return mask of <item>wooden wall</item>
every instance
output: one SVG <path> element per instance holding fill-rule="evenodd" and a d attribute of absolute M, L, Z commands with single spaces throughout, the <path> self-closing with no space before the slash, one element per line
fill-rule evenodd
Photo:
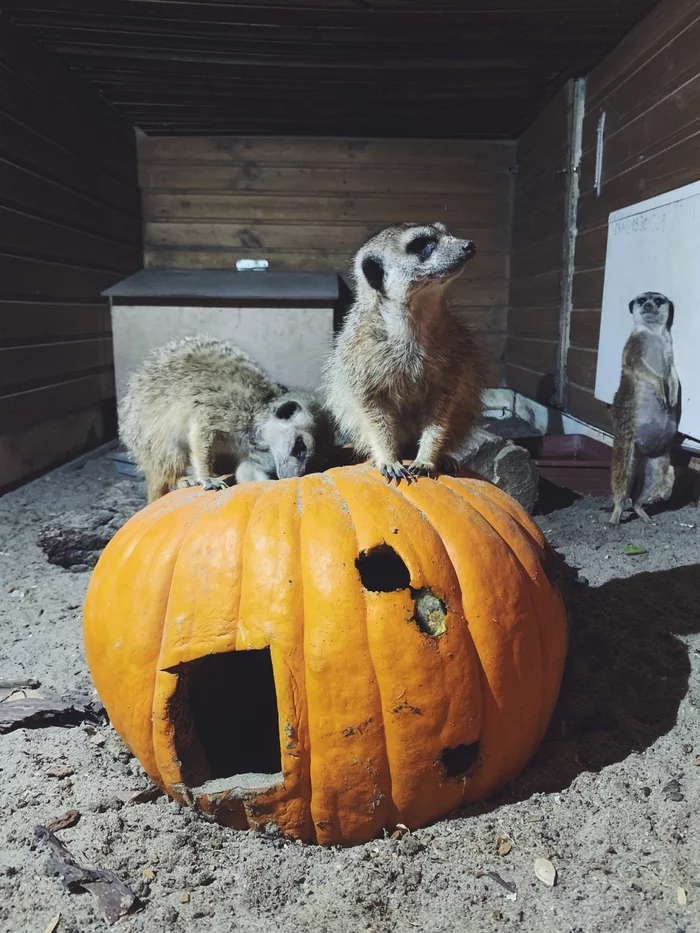
<path fill-rule="evenodd" d="M 569 82 L 543 111 L 521 138 L 517 150 L 517 172 L 513 214 L 510 295 L 506 360 L 506 382 L 509 387 L 544 404 L 553 403 L 556 383 L 561 304 L 566 203 L 573 82 Z"/>
<path fill-rule="evenodd" d="M 567 407 L 575 416 L 609 430 L 608 408 L 593 397 L 607 238 L 607 217 L 610 212 L 700 179 L 700 4 L 695 0 L 664 0 L 590 75 L 587 82 L 587 101 L 583 132 L 583 149 L 568 366 Z M 597 123 L 603 110 L 606 114 L 601 195 L 597 195 L 594 186 Z"/>
<path fill-rule="evenodd" d="M 99 291 L 142 266 L 140 207 L 133 131 L 90 89 L 73 76 L 54 56 L 39 48 L 0 16 L 0 491 L 104 441 L 114 429 L 113 406 L 114 391 L 109 313 Z"/>
<path fill-rule="evenodd" d="M 305 139 L 139 138 L 139 158 L 145 227 L 146 265 L 161 268 L 227 268 L 243 257 L 268 258 L 271 269 L 347 271 L 352 254 L 370 234 L 396 221 L 443 221 L 457 233 L 474 237 L 480 253 L 452 289 L 452 300 L 461 315 L 479 331 L 492 363 L 492 384 L 501 384 L 505 344 L 510 212 L 515 144 L 448 141 Z"/>

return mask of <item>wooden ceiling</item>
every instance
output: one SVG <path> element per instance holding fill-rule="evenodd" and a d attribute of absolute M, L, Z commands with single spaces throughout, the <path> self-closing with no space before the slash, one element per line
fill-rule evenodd
<path fill-rule="evenodd" d="M 522 132 L 545 102 L 570 77 L 587 73 L 659 0 L 199 0 L 0 0 L 0 10 L 89 82 L 133 124 L 152 135 L 300 135 L 453 138 L 514 138 Z"/>

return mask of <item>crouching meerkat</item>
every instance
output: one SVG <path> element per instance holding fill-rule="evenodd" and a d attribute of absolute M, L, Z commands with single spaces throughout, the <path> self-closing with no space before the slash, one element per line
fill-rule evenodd
<path fill-rule="evenodd" d="M 402 224 L 389 227 L 365 243 L 354 259 L 355 298 L 325 368 L 324 387 L 327 405 L 341 431 L 346 434 L 357 453 L 368 457 L 389 482 L 434 474 L 447 467 L 450 454 L 456 453 L 473 429 L 481 413 L 485 374 L 484 361 L 467 325 L 452 315 L 445 301 L 445 288 L 459 275 L 476 251 L 473 241 L 452 236 L 442 223 L 418 225 Z M 402 456 L 415 456 L 408 469 L 402 463 Z"/>
<path fill-rule="evenodd" d="M 232 343 L 199 335 L 172 342 L 150 352 L 140 368 L 132 374 L 119 412 L 120 436 L 145 476 L 149 503 L 165 494 L 175 485 L 202 485 L 207 491 L 227 487 L 220 474 L 235 471 L 237 482 L 298 476 L 316 467 L 329 452 L 332 439 L 330 422 L 318 403 L 308 394 L 291 392 L 273 381 L 255 361 Z"/>
<path fill-rule="evenodd" d="M 642 504 L 669 499 L 673 488 L 674 478 L 670 451 L 678 426 L 677 413 L 679 394 L 679 382 L 674 363 L 670 327 L 674 310 L 672 302 L 661 293 L 645 292 L 630 302 L 629 309 L 633 316 L 633 328 L 623 351 L 621 381 L 612 403 L 611 412 L 614 434 L 611 470 L 611 484 L 614 500 L 614 509 L 610 520 L 613 525 L 618 525 L 628 498 L 637 514 L 644 522 L 651 522 Z"/>

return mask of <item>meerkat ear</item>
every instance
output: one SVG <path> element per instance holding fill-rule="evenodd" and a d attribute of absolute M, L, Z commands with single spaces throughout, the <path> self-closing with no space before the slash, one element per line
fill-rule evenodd
<path fill-rule="evenodd" d="M 633 309 L 635 304 L 636 299 L 633 299 L 629 304 L 629 312 L 632 313 L 633 313 Z"/>
<path fill-rule="evenodd" d="M 371 257 L 366 257 L 362 262 L 362 271 L 367 281 L 372 288 L 381 292 L 383 289 L 384 273 L 384 269 L 380 261 Z"/>

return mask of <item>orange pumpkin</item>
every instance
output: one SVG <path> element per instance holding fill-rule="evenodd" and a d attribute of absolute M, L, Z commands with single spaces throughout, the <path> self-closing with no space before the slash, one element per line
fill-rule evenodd
<path fill-rule="evenodd" d="M 291 836 L 324 844 L 361 843 L 400 823 L 415 829 L 499 788 L 520 773 L 540 743 L 556 702 L 566 651 L 566 619 L 562 598 L 544 571 L 551 552 L 536 524 L 514 500 L 480 477 L 425 479 L 395 489 L 366 464 L 290 480 L 245 484 L 217 494 L 194 489 L 175 491 L 134 516 L 109 543 L 93 573 L 84 609 L 85 650 L 94 682 L 115 728 L 153 780 L 181 803 L 193 804 L 229 826 L 261 828 L 272 823 Z"/>

